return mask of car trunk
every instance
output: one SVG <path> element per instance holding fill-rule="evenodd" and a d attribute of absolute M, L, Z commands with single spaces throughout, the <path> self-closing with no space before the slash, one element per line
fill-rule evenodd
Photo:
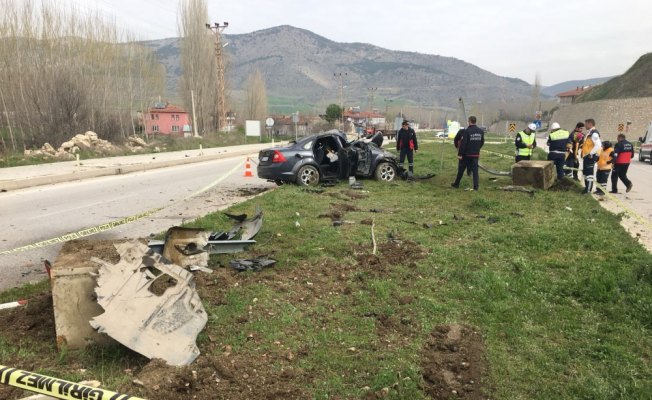
<path fill-rule="evenodd" d="M 270 165 L 273 163 L 273 159 L 275 152 L 275 150 L 271 149 L 266 149 L 268 150 L 263 150 L 259 152 L 259 165 L 266 166 Z"/>

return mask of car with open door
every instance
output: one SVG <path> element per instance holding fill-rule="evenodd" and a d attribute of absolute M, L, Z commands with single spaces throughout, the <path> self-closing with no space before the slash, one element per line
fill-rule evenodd
<path fill-rule="evenodd" d="M 258 177 L 281 184 L 288 183 L 295 183 L 306 186 L 314 186 L 324 181 L 343 180 L 353 176 L 361 178 L 375 178 L 386 182 L 393 181 L 397 175 L 397 160 L 395 155 L 380 148 L 374 142 L 366 142 L 359 140 L 348 142 L 345 134 L 337 130 L 333 130 L 292 141 L 286 146 L 265 149 L 259 152 L 257 172 Z"/>

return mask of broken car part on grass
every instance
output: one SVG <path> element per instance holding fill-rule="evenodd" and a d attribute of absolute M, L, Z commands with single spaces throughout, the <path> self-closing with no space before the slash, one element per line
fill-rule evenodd
<path fill-rule="evenodd" d="M 262 256 L 257 258 L 249 259 L 235 259 L 230 261 L 229 264 L 231 267 L 239 271 L 259 271 L 265 268 L 270 267 L 276 264 L 278 260 Z"/>
<path fill-rule="evenodd" d="M 195 228 L 172 227 L 167 232 L 164 240 L 152 240 L 148 242 L 148 246 L 157 252 L 162 254 L 173 263 L 185 268 L 192 266 L 207 266 L 209 254 L 222 254 L 242 252 L 250 245 L 256 243 L 253 239 L 260 230 L 263 222 L 263 213 L 259 208 L 253 218 L 247 219 L 247 214 L 236 215 L 224 214 L 236 222 L 228 232 L 209 232 L 203 229 Z"/>
<path fill-rule="evenodd" d="M 207 322 L 207 315 L 196 291 L 193 274 L 176 265 L 170 264 L 162 256 L 138 241 L 132 241 L 115 245 L 121 260 L 115 265 L 96 258 L 91 260 L 100 266 L 95 292 L 98 304 L 104 309 L 104 313 L 93 318 L 90 322 L 91 326 L 100 332 L 105 333 L 127 347 L 151 359 L 160 358 L 170 365 L 176 366 L 187 365 L 196 359 L 200 352 L 196 344 L 196 338 Z"/>

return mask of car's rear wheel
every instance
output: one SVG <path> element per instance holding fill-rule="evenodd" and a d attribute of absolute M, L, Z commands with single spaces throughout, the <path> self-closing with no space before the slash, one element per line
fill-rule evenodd
<path fill-rule="evenodd" d="M 394 180 L 397 174 L 396 167 L 390 163 L 386 162 L 381 162 L 377 167 L 375 172 L 375 176 L 377 180 L 389 182 Z"/>
<path fill-rule="evenodd" d="M 639 150 L 639 160 L 640 162 L 644 162 L 645 160 L 645 156 L 644 158 L 642 150 Z M 652 160 L 652 157 L 651 158 Z"/>
<path fill-rule="evenodd" d="M 297 184 L 305 186 L 316 186 L 319 182 L 320 178 L 320 174 L 316 167 L 309 165 L 305 165 L 300 168 L 297 175 Z"/>

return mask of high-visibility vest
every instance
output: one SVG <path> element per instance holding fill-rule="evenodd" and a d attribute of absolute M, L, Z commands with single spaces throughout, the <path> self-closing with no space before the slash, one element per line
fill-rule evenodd
<path fill-rule="evenodd" d="M 517 133 L 521 138 L 522 143 L 526 145 L 530 145 L 534 143 L 536 137 L 535 132 L 531 132 L 529 135 L 524 132 L 525 131 L 521 131 Z M 525 147 L 526 148 L 518 148 L 518 156 L 531 156 L 533 150 L 534 149 Z"/>
<path fill-rule="evenodd" d="M 607 161 L 609 161 L 609 155 L 613 152 L 613 148 L 609 147 L 611 148 L 601 150 L 598 161 L 598 169 L 601 170 L 608 170 L 612 169 L 612 164 L 608 164 Z"/>
<path fill-rule="evenodd" d="M 594 132 L 593 130 L 586 133 L 585 137 L 584 142 L 581 149 L 582 151 L 582 156 L 584 157 L 588 155 L 589 155 L 595 144 L 592 139 L 592 135 Z"/>

